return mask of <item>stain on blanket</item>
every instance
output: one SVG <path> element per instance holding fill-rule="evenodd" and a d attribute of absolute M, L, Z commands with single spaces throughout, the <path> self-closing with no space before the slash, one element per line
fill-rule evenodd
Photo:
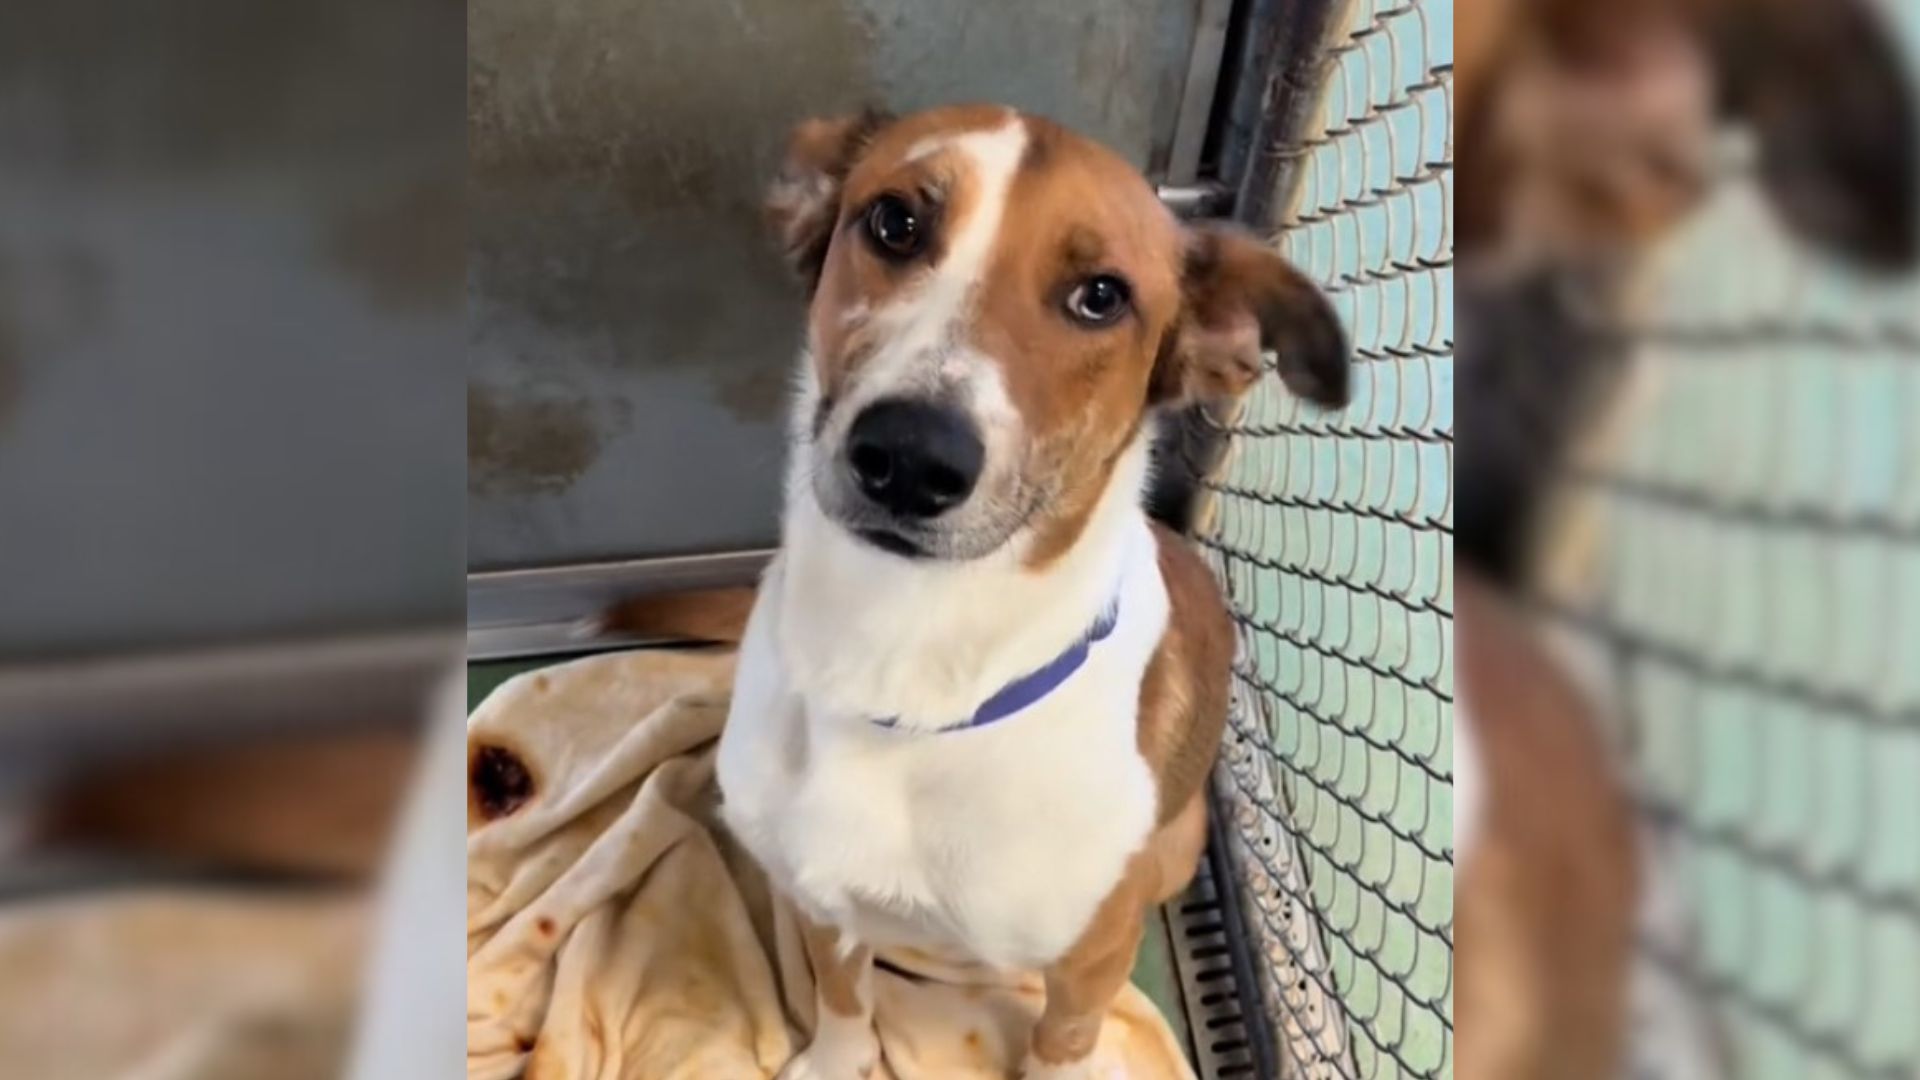
<path fill-rule="evenodd" d="M 475 745 L 469 751 L 469 773 L 470 813 L 477 813 L 480 820 L 490 821 L 512 814 L 532 798 L 536 787 L 532 774 L 523 760 L 511 750 L 497 745 Z"/>
<path fill-rule="evenodd" d="M 969 1030 L 964 1034 L 963 1045 L 968 1067 L 989 1073 L 999 1071 L 1000 1065 L 995 1056 L 988 1048 L 981 1032 L 977 1030 Z"/>

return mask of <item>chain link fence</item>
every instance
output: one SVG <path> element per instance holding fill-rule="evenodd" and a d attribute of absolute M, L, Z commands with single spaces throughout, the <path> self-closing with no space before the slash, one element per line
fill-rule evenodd
<path fill-rule="evenodd" d="M 1644 824 L 1651 872 L 1635 997 L 1633 1076 L 1912 1079 L 1920 1067 L 1920 523 L 1920 286 L 1864 281 L 1818 262 L 1787 241 L 1749 184 L 1735 177 L 1653 270 L 1650 315 L 1629 326 L 1588 324 L 1587 377 L 1633 406 L 1617 438 L 1557 477 L 1575 525 L 1552 537 L 1545 608 L 1597 695 Z M 1327 287 L 1348 323 L 1360 368 L 1356 403 L 1335 418 L 1305 412 L 1270 381 L 1227 428 L 1232 450 L 1213 482 L 1201 536 L 1230 592 L 1242 630 L 1230 739 L 1220 776 L 1234 868 L 1253 941 L 1266 963 L 1260 990 L 1289 1077 L 1448 1076 L 1451 1038 L 1452 376 L 1450 4 L 1356 2 L 1326 56 L 1316 121 L 1287 142 L 1278 244 Z"/>
<path fill-rule="evenodd" d="M 1546 607 L 1584 656 L 1645 822 L 1655 904 L 1643 936 L 1633 1073 L 1643 1077 L 1898 1078 L 1920 1077 L 1920 434 L 1920 286 L 1864 280 L 1822 263 L 1786 240 L 1750 182 L 1734 176 L 1654 269 L 1648 310 L 1604 334 L 1624 345 L 1636 407 L 1613 446 L 1572 462 L 1561 487 L 1580 507 L 1573 534 L 1556 538 L 1577 557 L 1553 567 L 1544 584 Z M 1694 1022 L 1675 1026 L 1675 1001 L 1692 1006 Z"/>
<path fill-rule="evenodd" d="M 1260 974 L 1260 993 L 1284 1077 L 1430 1077 L 1450 1074 L 1452 1031 L 1452 508 L 1453 403 L 1451 92 L 1452 6 L 1449 0 L 1362 0 L 1339 7 L 1315 85 L 1281 86 L 1280 94 L 1319 100 L 1315 120 L 1264 151 L 1281 156 L 1277 244 L 1327 291 L 1348 327 L 1356 362 L 1355 401 L 1337 416 L 1305 409 L 1268 378 L 1226 427 L 1230 450 L 1211 480 L 1198 537 L 1226 586 L 1240 630 L 1230 728 L 1218 777 L 1233 872 Z"/>

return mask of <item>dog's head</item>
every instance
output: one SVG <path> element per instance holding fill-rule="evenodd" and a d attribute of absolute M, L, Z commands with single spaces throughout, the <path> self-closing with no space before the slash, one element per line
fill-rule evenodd
<path fill-rule="evenodd" d="M 769 212 L 789 261 L 811 288 L 804 392 L 795 425 L 810 495 L 829 519 L 876 548 L 904 557 L 962 560 L 984 557 L 1023 535 L 1027 562 L 1040 565 L 1072 546 L 1155 407 L 1238 395 L 1261 373 L 1261 348 L 1276 349 L 1280 376 L 1295 394 L 1321 405 L 1345 404 L 1349 383 L 1347 350 L 1338 320 L 1318 290 L 1271 249 L 1232 230 L 1184 227 L 1160 204 L 1146 180 L 1117 154 L 1048 121 L 998 106 L 941 108 L 895 120 L 871 114 L 802 124 L 769 198 Z"/>
<path fill-rule="evenodd" d="M 1857 267 L 1887 272 L 1909 269 L 1920 252 L 1920 188 L 1912 82 L 1877 0 L 1460 0 L 1456 13 L 1459 172 L 1457 192 L 1460 425 L 1472 433 L 1456 455 L 1459 555 L 1507 585 L 1528 582 L 1565 479 L 1563 463 L 1613 412 L 1631 378 L 1634 338 L 1616 332 L 1644 320 L 1627 285 L 1644 256 L 1683 225 L 1717 179 L 1713 151 L 1723 128 L 1744 129 L 1754 148 L 1752 178 L 1784 226 L 1806 246 Z"/>
<path fill-rule="evenodd" d="M 1538 266 L 1631 258 L 1671 232 L 1700 200 L 1713 177 L 1712 139 L 1724 125 L 1748 129 L 1756 145 L 1755 177 L 1788 229 L 1815 247 L 1871 269 L 1905 269 L 1920 255 L 1920 187 L 1912 87 L 1893 35 L 1871 0 L 1464 0 L 1459 13 L 1460 248 L 1469 263 L 1490 258 Z"/>

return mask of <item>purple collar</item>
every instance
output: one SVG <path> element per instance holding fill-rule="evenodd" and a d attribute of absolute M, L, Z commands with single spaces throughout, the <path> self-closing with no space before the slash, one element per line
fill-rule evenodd
<path fill-rule="evenodd" d="M 1087 659 L 1092 645 L 1107 638 L 1117 626 L 1119 601 L 1117 594 L 1085 633 L 1047 664 L 1008 683 L 984 702 L 965 723 L 938 729 L 934 733 L 958 731 L 982 727 L 1007 718 L 1040 701 L 1056 689 L 1083 666 Z M 895 729 L 898 718 L 889 717 L 872 721 L 882 728 Z"/>

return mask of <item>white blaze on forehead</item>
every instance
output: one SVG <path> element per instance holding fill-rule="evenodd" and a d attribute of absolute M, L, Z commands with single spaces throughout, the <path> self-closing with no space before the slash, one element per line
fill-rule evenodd
<path fill-rule="evenodd" d="M 942 134 L 925 137 L 917 141 L 908 149 L 904 160 L 908 163 L 917 162 L 947 147 L 953 136 Z"/>
<path fill-rule="evenodd" d="M 1026 149 L 1028 137 L 1024 123 L 1016 116 L 997 129 L 953 137 L 950 148 L 967 160 L 975 198 L 964 219 L 956 223 L 956 231 L 949 237 L 946 257 L 936 269 L 935 281 L 943 284 L 970 286 L 984 275 L 986 261 L 1003 219 L 1009 191 Z"/>
<path fill-rule="evenodd" d="M 909 160 L 939 154 L 952 156 L 970 194 L 958 216 L 949 215 L 943 223 L 947 230 L 942 257 L 920 284 L 874 314 L 875 320 L 885 327 L 885 343 L 866 379 L 877 396 L 905 381 L 937 378 L 945 383 L 974 383 L 983 373 L 975 369 L 993 367 L 954 343 L 965 339 L 964 328 L 978 285 L 987 271 L 1004 216 L 1008 195 L 1029 141 L 1025 124 L 1016 114 L 996 128 L 927 137 L 909 149 Z M 925 360 L 939 363 L 939 368 L 917 369 Z"/>

